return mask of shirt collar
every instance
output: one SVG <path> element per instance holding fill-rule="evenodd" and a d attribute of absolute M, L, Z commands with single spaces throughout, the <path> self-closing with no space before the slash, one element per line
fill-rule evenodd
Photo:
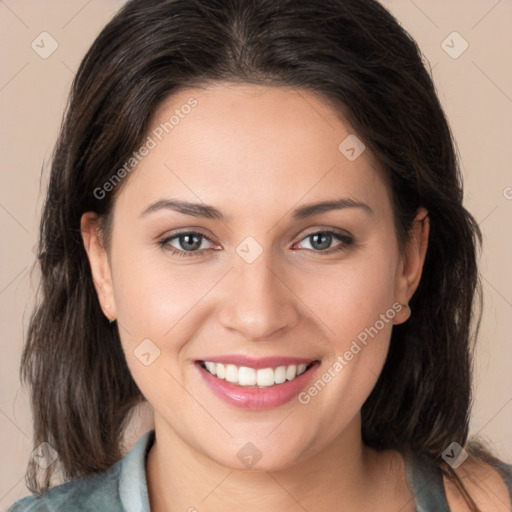
<path fill-rule="evenodd" d="M 154 442 L 155 436 L 154 428 L 142 435 L 133 447 L 123 458 L 121 463 L 119 483 L 119 494 L 121 502 L 126 512 L 150 512 L 148 493 L 145 468 L 147 455 Z"/>

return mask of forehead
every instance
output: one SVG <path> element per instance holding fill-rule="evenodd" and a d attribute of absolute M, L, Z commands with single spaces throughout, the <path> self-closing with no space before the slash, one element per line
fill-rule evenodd
<path fill-rule="evenodd" d="M 136 167 L 121 195 L 129 195 L 131 204 L 141 205 L 168 196 L 219 205 L 229 217 L 230 211 L 261 216 L 263 211 L 268 212 L 291 208 L 298 203 L 321 199 L 347 197 L 371 203 L 378 210 L 389 210 L 389 190 L 385 179 L 374 157 L 367 148 L 354 160 L 346 150 L 349 145 L 360 151 L 357 136 L 346 121 L 318 95 L 301 89 L 244 84 L 219 83 L 203 88 L 184 89 L 167 98 L 150 119 L 147 132 L 152 148 Z"/>

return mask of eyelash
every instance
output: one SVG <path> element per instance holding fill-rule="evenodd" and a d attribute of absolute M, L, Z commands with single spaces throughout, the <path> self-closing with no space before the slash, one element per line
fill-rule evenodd
<path fill-rule="evenodd" d="M 331 235 L 343 243 L 330 249 L 320 250 L 307 249 L 307 250 L 324 255 L 345 251 L 354 243 L 354 239 L 348 235 L 344 235 L 332 230 L 322 230 L 318 231 L 315 231 L 308 234 L 300 240 L 300 242 L 314 235 L 323 234 Z M 177 233 L 158 242 L 159 246 L 166 250 L 170 251 L 174 255 L 181 257 L 193 257 L 197 256 L 204 250 L 188 251 L 179 250 L 169 245 L 169 242 L 182 236 L 187 235 L 196 235 L 201 238 L 213 243 L 211 239 L 202 233 L 191 231 L 185 231 L 183 232 Z"/>

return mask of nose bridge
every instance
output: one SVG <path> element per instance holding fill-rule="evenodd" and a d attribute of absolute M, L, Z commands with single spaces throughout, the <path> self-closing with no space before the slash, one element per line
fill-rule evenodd
<path fill-rule="evenodd" d="M 229 290 L 226 294 L 221 308 L 221 323 L 227 328 L 237 330 L 248 340 L 267 340 L 278 331 L 294 326 L 298 322 L 299 314 L 294 295 L 288 288 L 289 284 L 286 281 L 286 276 L 282 275 L 273 263 L 272 252 L 270 248 L 263 250 L 262 246 L 257 247 L 253 240 L 249 240 L 238 245 L 234 260 L 234 266 L 229 283 Z"/>

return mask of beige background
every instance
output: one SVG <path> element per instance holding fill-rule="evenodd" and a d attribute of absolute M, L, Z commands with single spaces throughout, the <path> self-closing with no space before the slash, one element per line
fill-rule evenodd
<path fill-rule="evenodd" d="M 477 354 L 476 390 L 471 430 L 488 440 L 502 459 L 512 462 L 512 445 L 510 438 L 512 419 L 511 335 L 512 329 L 512 242 L 510 222 L 512 218 L 512 66 L 512 2 L 508 0 L 386 0 L 382 3 L 390 9 L 418 42 L 431 66 L 438 91 L 458 143 L 465 180 L 465 205 L 478 221 L 484 233 L 484 251 L 480 262 L 484 288 L 484 313 Z M 24 485 L 24 473 L 31 450 L 32 426 L 26 390 L 21 387 L 18 375 L 20 354 L 38 276 L 37 272 L 31 273 L 42 197 L 40 179 L 43 162 L 47 163 L 56 138 L 71 81 L 82 57 L 105 23 L 122 4 L 122 0 L 68 0 L 54 1 L 0 0 L 0 49 L 1 55 L 0 88 L 1 127 L 0 138 L 1 169 L 0 178 L 0 315 L 2 356 L 0 362 L 0 509 L 4 510 L 15 500 L 28 493 Z M 30 46 L 44 30 L 58 42 L 58 49 L 46 59 L 41 58 Z M 453 58 L 442 48 L 442 42 L 456 30 L 470 46 L 457 58 Z M 450 36 L 447 40 L 452 52 L 462 48 L 462 40 Z M 138 433 L 152 425 L 136 420 L 138 428 L 127 442 L 129 447 Z M 43 186 L 47 175 L 47 167 L 43 175 Z"/>

